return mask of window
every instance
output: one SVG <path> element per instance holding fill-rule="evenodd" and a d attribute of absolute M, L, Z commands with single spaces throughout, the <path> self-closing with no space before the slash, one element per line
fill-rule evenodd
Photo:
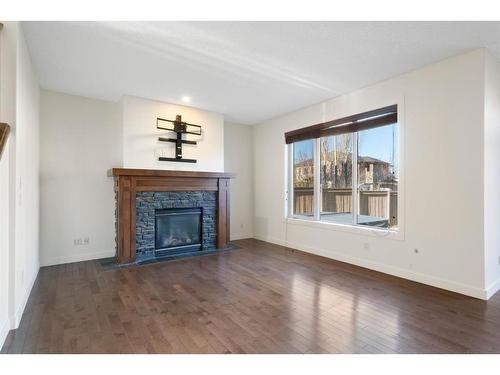
<path fill-rule="evenodd" d="M 352 225 L 398 229 L 399 139 L 396 105 L 376 110 L 285 133 L 286 141 L 291 146 L 292 163 L 290 188 L 292 189 L 290 211 L 293 216 L 319 221 Z"/>
<path fill-rule="evenodd" d="M 349 224 L 353 222 L 352 180 L 352 162 L 353 138 L 351 133 L 333 136 L 323 137 L 320 139 L 321 151 L 320 149 L 321 182 L 321 194 L 320 217 L 322 220 Z"/>
<path fill-rule="evenodd" d="M 385 126 L 363 131 L 357 133 L 358 145 L 357 163 L 358 167 L 358 198 L 357 223 L 363 225 L 387 227 L 393 228 L 397 227 L 398 174 L 397 151 L 398 137 L 396 123 Z"/>
<path fill-rule="evenodd" d="M 314 148 L 315 142 L 312 140 L 306 140 L 304 141 L 296 142 L 293 146 L 293 188 L 295 197 L 294 200 L 294 207 L 293 211 L 295 215 L 303 215 L 312 216 L 314 212 Z"/>

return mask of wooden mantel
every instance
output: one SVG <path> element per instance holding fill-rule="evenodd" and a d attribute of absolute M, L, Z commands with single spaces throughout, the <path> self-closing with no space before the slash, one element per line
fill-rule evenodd
<path fill-rule="evenodd" d="M 220 249 L 228 246 L 230 231 L 229 218 L 230 214 L 229 195 L 229 180 L 236 175 L 228 173 L 162 170 L 140 169 L 114 168 L 108 171 L 108 176 L 115 178 L 115 186 L 117 209 L 117 223 L 116 227 L 117 235 L 117 262 L 122 263 L 130 263 L 135 261 L 136 253 L 136 192 L 198 191 L 218 191 L 217 238 L 217 248 Z"/>

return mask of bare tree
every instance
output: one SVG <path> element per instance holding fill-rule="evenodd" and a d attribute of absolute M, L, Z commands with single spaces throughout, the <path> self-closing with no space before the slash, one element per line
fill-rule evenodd
<path fill-rule="evenodd" d="M 298 153 L 294 168 L 295 172 L 295 187 L 308 187 L 312 186 L 314 177 L 313 172 L 313 161 L 312 157 L 302 150 Z"/>
<path fill-rule="evenodd" d="M 321 185 L 326 188 L 327 182 L 332 180 L 333 176 L 330 168 L 330 177 L 327 172 L 327 167 L 330 163 L 330 167 L 332 165 L 331 154 L 330 146 L 329 137 L 322 137 L 320 145 L 321 155 Z"/>
<path fill-rule="evenodd" d="M 352 157 L 352 135 L 348 133 L 346 134 L 342 134 L 337 137 L 339 151 L 338 154 L 342 167 L 343 187 L 350 187 L 351 185 L 352 167 L 351 163 Z"/>

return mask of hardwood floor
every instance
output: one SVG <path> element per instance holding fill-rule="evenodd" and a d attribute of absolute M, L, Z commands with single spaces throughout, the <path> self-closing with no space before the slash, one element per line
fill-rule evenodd
<path fill-rule="evenodd" d="M 8 353 L 468 353 L 500 353 L 500 293 L 487 302 L 471 298 L 335 261 L 255 240 L 236 241 L 243 249 L 220 254 L 103 272 L 97 260 L 42 268 L 18 330 L 10 334 L 1 352 Z"/>

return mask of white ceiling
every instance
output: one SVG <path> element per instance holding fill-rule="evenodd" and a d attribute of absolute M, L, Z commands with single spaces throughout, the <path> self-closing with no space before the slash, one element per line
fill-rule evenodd
<path fill-rule="evenodd" d="M 480 47 L 487 47 L 500 59 L 500 22 L 39 22 L 24 22 L 23 27 L 38 77 L 43 88 L 107 100 L 117 101 L 125 94 L 182 104 L 182 96 L 192 97 L 189 105 L 225 114 L 229 121 L 253 124 L 423 66 Z"/>

